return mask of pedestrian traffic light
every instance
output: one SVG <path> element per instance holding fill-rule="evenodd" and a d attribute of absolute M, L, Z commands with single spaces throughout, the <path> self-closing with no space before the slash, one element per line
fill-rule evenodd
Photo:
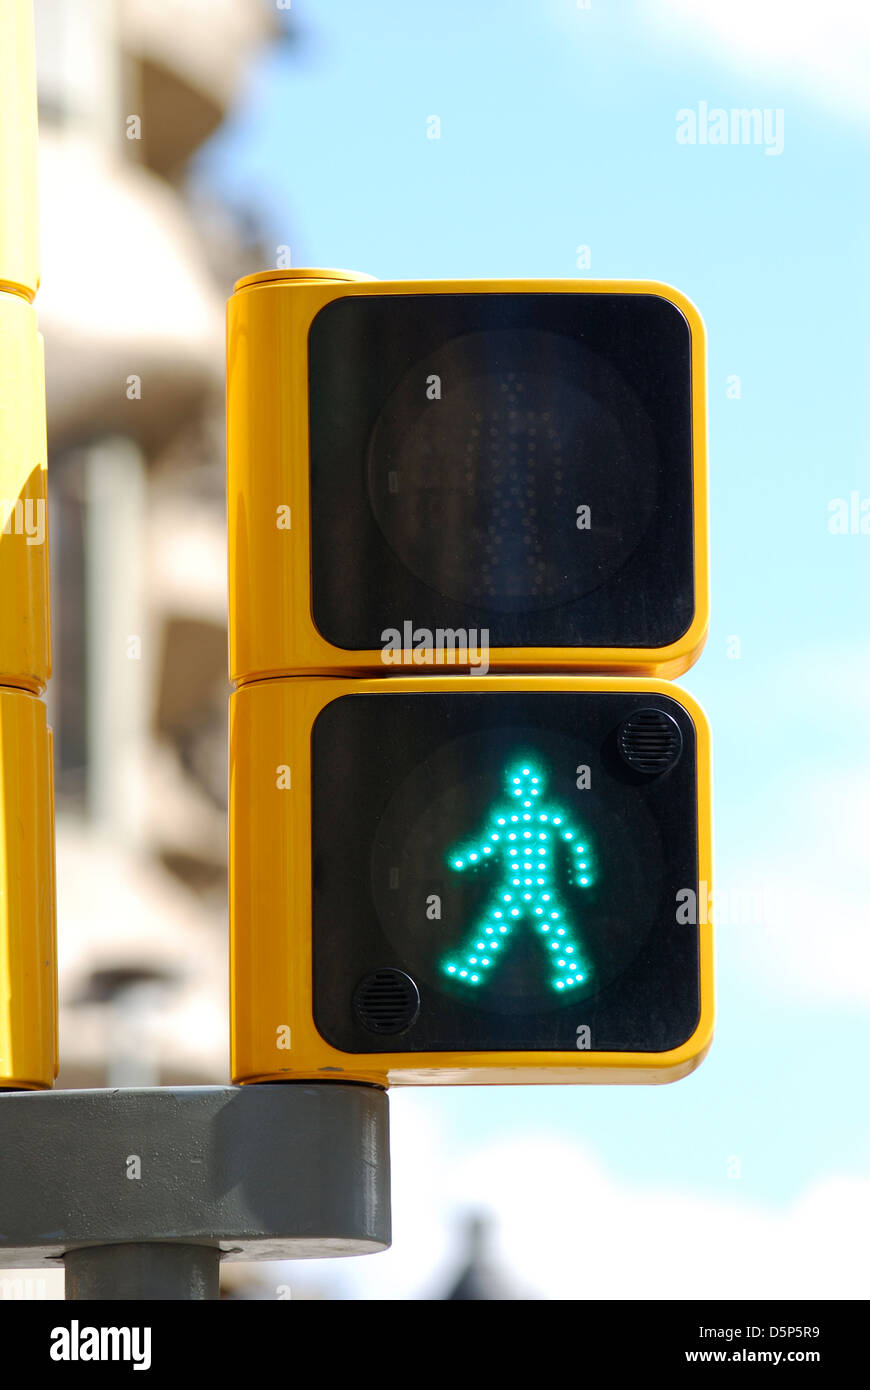
<path fill-rule="evenodd" d="M 33 0 L 6 0 L 0 8 L 0 293 L 11 292 L 33 299 L 39 283 L 38 145 Z"/>
<path fill-rule="evenodd" d="M 54 822 L 51 735 L 41 699 L 50 671 L 46 443 L 43 350 L 32 303 L 39 281 L 37 182 L 37 109 L 32 6 L 29 0 L 7 0 L 0 8 L 0 1089 L 35 1089 L 52 1086 L 58 1067 L 54 867 Z"/>
<path fill-rule="evenodd" d="M 523 675 L 283 679 L 248 684 L 231 696 L 231 802 L 232 1071 L 236 1082 L 337 1078 L 377 1084 L 657 1081 L 677 1079 L 698 1064 L 710 1043 L 712 1025 L 712 946 L 706 908 L 711 878 L 709 739 L 705 717 L 686 693 L 660 680 L 615 676 Z"/>
<path fill-rule="evenodd" d="M 0 597 L 0 687 L 12 686 L 38 693 L 43 692 L 50 673 L 48 588 L 47 488 L 42 338 L 38 333 L 34 308 L 22 296 L 0 290 Z"/>
<path fill-rule="evenodd" d="M 231 677 L 238 682 L 300 672 L 396 674 L 396 669 L 579 669 L 673 675 L 687 668 L 701 651 L 708 623 L 704 331 L 695 307 L 676 290 L 651 282 L 531 280 L 378 282 L 337 271 L 267 271 L 239 281 L 228 309 L 228 480 Z"/>
<path fill-rule="evenodd" d="M 55 921 L 54 822 L 51 734 L 47 726 L 44 702 L 23 691 L 0 688 L 0 1089 L 39 1089 L 51 1086 L 58 1069 Z"/>

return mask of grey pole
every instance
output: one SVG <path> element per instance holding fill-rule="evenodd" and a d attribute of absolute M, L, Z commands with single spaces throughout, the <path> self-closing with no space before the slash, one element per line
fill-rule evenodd
<path fill-rule="evenodd" d="M 220 1249 L 216 1246 L 158 1244 L 145 1242 L 82 1248 L 70 1251 L 64 1256 L 66 1300 L 136 1301 L 144 1300 L 204 1301 L 219 1298 Z"/>
<path fill-rule="evenodd" d="M 387 1092 L 374 1086 L 335 1082 L 51 1092 L 0 1093 L 0 1267 L 65 1266 L 68 1299 L 135 1299 L 207 1300 L 217 1298 L 219 1261 L 332 1257 L 378 1252 L 391 1242 Z"/>

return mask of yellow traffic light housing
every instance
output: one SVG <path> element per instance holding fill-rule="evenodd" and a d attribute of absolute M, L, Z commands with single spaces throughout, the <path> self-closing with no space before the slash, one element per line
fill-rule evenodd
<path fill-rule="evenodd" d="M 0 10 L 0 293 L 11 292 L 32 301 L 39 284 L 38 176 L 38 145 L 33 0 L 6 0 Z"/>
<path fill-rule="evenodd" d="M 706 907 L 711 881 L 709 733 L 702 711 L 683 691 L 662 681 L 619 676 L 455 675 L 360 679 L 294 678 L 249 684 L 232 695 L 230 744 L 232 1073 L 234 1082 L 333 1079 L 385 1084 L 671 1081 L 689 1073 L 703 1058 L 712 1036 L 712 942 Z"/>
<path fill-rule="evenodd" d="M 55 921 L 54 820 L 51 737 L 43 702 L 22 691 L 0 689 L 0 946 L 0 1088 L 38 1089 L 51 1086 L 58 1069 Z"/>
<path fill-rule="evenodd" d="M 50 675 L 46 442 L 43 349 L 32 304 L 39 282 L 37 179 L 37 112 L 32 5 L 29 0 L 7 0 L 0 8 L 0 1089 L 37 1089 L 51 1086 L 58 1069 L 52 744 L 41 694 Z"/>
<path fill-rule="evenodd" d="M 671 676 L 685 670 L 701 651 L 708 623 L 705 377 L 704 329 L 697 311 L 680 292 L 653 282 L 529 280 L 378 282 L 341 271 L 267 271 L 239 281 L 228 308 L 228 503 L 230 570 L 230 670 L 235 683 L 289 674 L 421 674 L 438 670 L 590 670 Z"/>
<path fill-rule="evenodd" d="M 40 694 L 50 676 L 50 644 L 48 594 L 48 534 L 43 351 L 33 306 L 20 296 L 0 292 L 0 596 L 0 686 L 15 686 Z"/>

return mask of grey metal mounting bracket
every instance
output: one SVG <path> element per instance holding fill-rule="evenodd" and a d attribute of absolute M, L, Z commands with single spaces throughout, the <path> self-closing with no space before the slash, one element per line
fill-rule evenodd
<path fill-rule="evenodd" d="M 381 1252 L 390 1244 L 389 1130 L 387 1092 L 362 1084 L 301 1082 L 255 1085 L 0 1093 L 0 1268 L 67 1264 L 67 1298 L 216 1298 L 220 1260 L 291 1260 Z"/>

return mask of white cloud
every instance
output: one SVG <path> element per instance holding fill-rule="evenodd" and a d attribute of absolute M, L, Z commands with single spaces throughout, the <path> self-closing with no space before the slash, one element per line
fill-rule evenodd
<path fill-rule="evenodd" d="M 778 790 L 779 816 L 764 843 L 758 845 L 758 858 L 743 865 L 728 880 L 715 880 L 713 919 L 721 956 L 728 951 L 756 981 L 766 982 L 776 1000 L 810 1004 L 818 1008 L 837 1003 L 870 1002 L 870 919 L 866 875 L 868 836 L 870 832 L 870 766 L 833 774 L 818 765 L 804 764 L 799 771 L 783 779 Z"/>
<path fill-rule="evenodd" d="M 728 687 L 713 688 L 708 704 L 713 730 L 714 836 L 714 924 L 720 962 L 735 966 L 776 1001 L 822 1007 L 870 1002 L 870 908 L 867 891 L 868 838 L 870 834 L 870 764 L 861 740 L 870 678 L 870 646 L 818 644 L 759 668 L 746 661 Z M 755 828 L 755 849 L 738 857 L 728 843 L 732 836 L 745 841 L 746 818 Z M 765 771 L 762 754 L 770 744 L 771 769 Z M 742 730 L 752 730 L 749 752 L 742 742 Z M 727 802 L 720 789 L 730 773 Z"/>
<path fill-rule="evenodd" d="M 722 1197 L 695 1195 L 661 1185 L 630 1183 L 610 1176 L 586 1147 L 548 1132 L 516 1136 L 476 1148 L 465 1156 L 446 1153 L 427 1098 L 406 1093 L 394 1099 L 394 1246 L 383 1255 L 319 1266 L 294 1266 L 286 1274 L 291 1285 L 339 1289 L 346 1297 L 382 1300 L 439 1297 L 457 1273 L 458 1246 L 451 1239 L 463 1211 L 491 1212 L 495 1222 L 494 1263 L 522 1295 L 554 1299 L 859 1298 L 870 1294 L 870 1277 L 864 1252 L 870 1239 L 870 1180 L 835 1176 L 815 1185 L 785 1209 L 767 1209 L 741 1196 L 741 1182 L 724 1180 Z"/>
<path fill-rule="evenodd" d="M 769 74 L 803 91 L 833 110 L 850 118 L 870 122 L 870 85 L 866 82 L 870 60 L 870 6 L 854 0 L 750 0 L 649 0 L 638 11 L 669 37 L 697 42 L 720 60 L 761 78 Z M 755 105 L 770 105 L 760 92 Z"/>
<path fill-rule="evenodd" d="M 870 1235 L 867 1207 L 870 1182 L 835 1178 L 815 1187 L 784 1212 L 771 1212 L 740 1198 L 734 1181 L 735 1195 L 715 1199 L 682 1193 L 676 1188 L 628 1185 L 607 1175 L 589 1153 L 576 1145 L 541 1135 L 494 1147 L 469 1159 L 463 1177 L 466 1188 L 484 1193 L 496 1177 L 499 1189 L 493 1196 L 502 1231 L 501 1244 L 508 1265 L 548 1298 L 797 1298 L 801 1297 L 852 1298 L 870 1290 L 866 1264 L 844 1233 L 856 1222 Z"/>

